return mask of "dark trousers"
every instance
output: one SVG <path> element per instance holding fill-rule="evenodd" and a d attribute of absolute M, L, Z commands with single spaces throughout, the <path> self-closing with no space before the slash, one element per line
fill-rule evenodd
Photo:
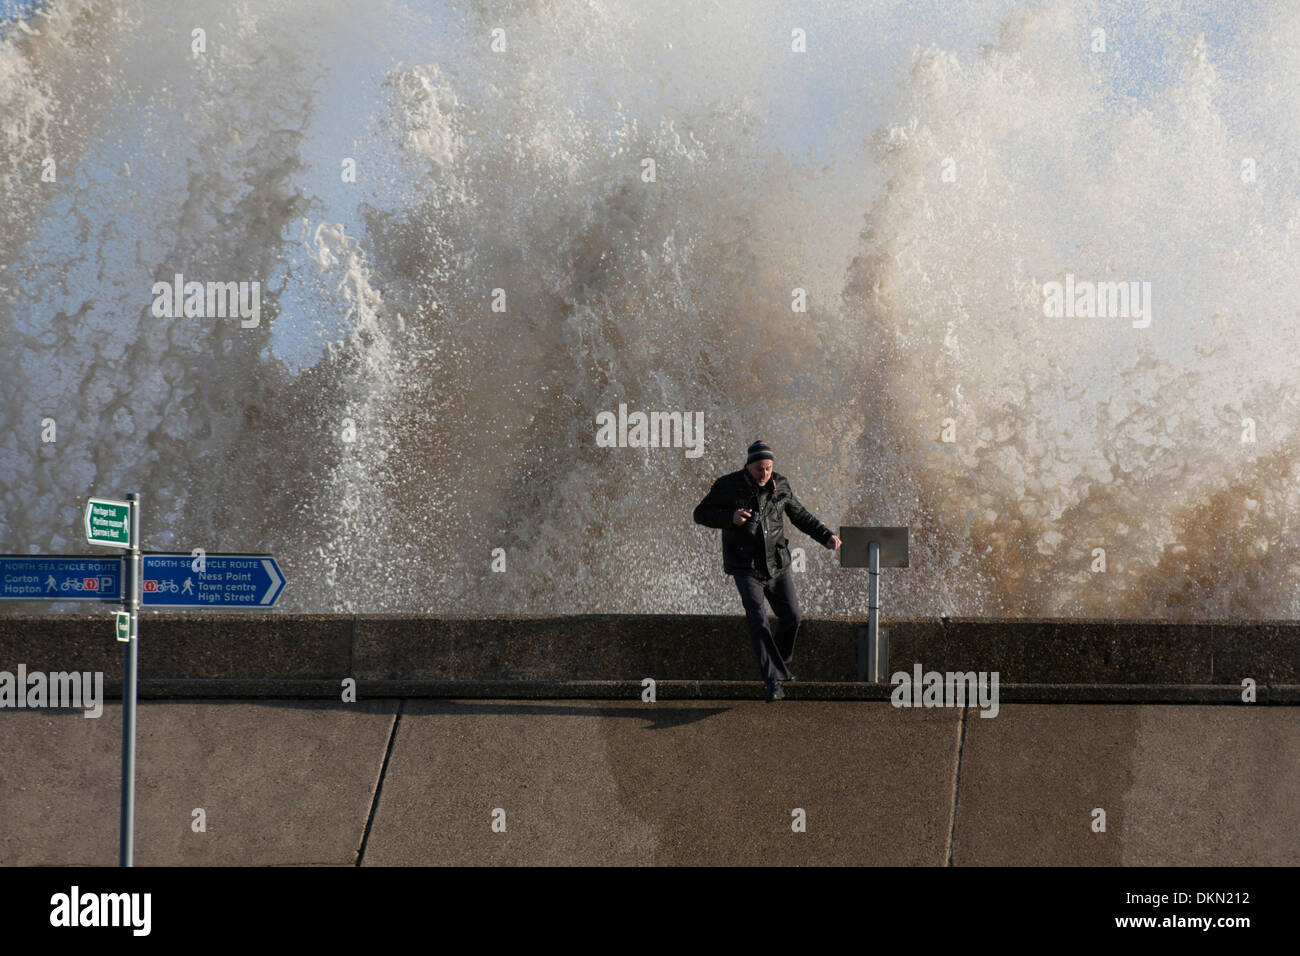
<path fill-rule="evenodd" d="M 747 618 L 748 628 L 763 680 L 767 682 L 790 679 L 789 665 L 793 653 L 796 635 L 802 617 L 790 570 L 773 579 L 762 580 L 749 573 L 738 573 L 733 575 L 739 591 Z M 769 630 L 764 602 L 765 597 L 777 616 L 778 624 L 775 636 Z"/>

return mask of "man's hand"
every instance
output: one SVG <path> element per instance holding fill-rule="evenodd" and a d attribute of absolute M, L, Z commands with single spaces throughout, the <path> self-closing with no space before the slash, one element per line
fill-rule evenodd
<path fill-rule="evenodd" d="M 752 511 L 748 509 L 738 509 L 733 514 L 732 518 L 733 524 L 739 526 L 744 525 L 747 520 L 751 517 Z"/>
<path fill-rule="evenodd" d="M 838 550 L 842 543 L 841 539 L 837 535 L 832 534 L 830 541 L 830 546 L 832 550 Z"/>

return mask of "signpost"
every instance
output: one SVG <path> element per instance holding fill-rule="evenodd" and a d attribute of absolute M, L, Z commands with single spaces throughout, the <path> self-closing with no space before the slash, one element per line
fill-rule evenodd
<path fill-rule="evenodd" d="M 868 602 L 868 624 L 865 648 L 859 643 L 859 679 L 880 683 L 888 669 L 888 641 L 881 641 L 878 627 L 879 593 L 878 584 L 881 567 L 908 567 L 908 527 L 841 527 L 841 567 L 869 567 Z"/>
<path fill-rule="evenodd" d="M 94 555 L 0 555 L 0 600 L 94 600 L 122 605 L 113 618 L 116 640 L 124 644 L 122 777 L 119 864 L 125 867 L 133 866 L 135 750 L 137 703 L 138 628 L 140 607 L 223 607 L 268 608 L 274 605 L 287 582 L 271 554 L 143 552 L 140 547 L 140 494 L 133 493 L 124 501 L 89 498 L 82 518 L 88 543 L 123 549 L 117 558 Z"/>
<path fill-rule="evenodd" d="M 286 583 L 273 556 L 265 554 L 208 554 L 199 560 L 187 553 L 148 553 L 144 560 L 143 600 L 146 606 L 268 607 L 274 604 Z M 194 571 L 195 563 L 200 563 L 202 571 Z"/>
<path fill-rule="evenodd" d="M 286 582 L 273 555 L 254 553 L 226 553 L 206 555 L 202 561 L 203 571 L 194 571 L 195 557 L 188 553 L 146 552 L 142 554 L 141 604 L 146 607 L 270 607 L 275 603 Z M 119 604 L 125 603 L 122 559 L 81 555 L 0 555 L 0 600 L 85 600 Z"/>
<path fill-rule="evenodd" d="M 131 512 L 131 502 L 121 502 L 113 500 L 90 498 L 87 503 L 84 514 L 84 526 L 87 540 L 90 544 L 114 547 L 131 548 L 136 540 L 132 537 Z"/>
<path fill-rule="evenodd" d="M 138 640 L 138 618 L 140 603 L 141 562 L 139 524 L 140 494 L 134 493 L 127 496 L 130 503 L 127 544 L 129 551 L 122 556 L 123 572 L 123 610 L 127 617 L 128 636 L 124 643 L 122 775 L 119 866 L 133 867 L 134 821 L 134 798 L 136 739 Z M 93 500 L 87 507 L 88 539 L 90 535 L 92 507 L 99 507 Z M 121 627 L 119 611 L 117 628 Z"/>
<path fill-rule="evenodd" d="M 115 603 L 121 603 L 122 571 L 120 558 L 83 555 L 36 555 L 30 556 L 0 555 L 0 600 L 91 600 Z"/>

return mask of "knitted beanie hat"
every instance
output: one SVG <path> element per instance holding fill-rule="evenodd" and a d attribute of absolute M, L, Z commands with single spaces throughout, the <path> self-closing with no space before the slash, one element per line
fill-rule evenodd
<path fill-rule="evenodd" d="M 774 460 L 774 456 L 767 444 L 761 441 L 756 441 L 749 446 L 748 450 L 747 465 L 759 460 Z"/>

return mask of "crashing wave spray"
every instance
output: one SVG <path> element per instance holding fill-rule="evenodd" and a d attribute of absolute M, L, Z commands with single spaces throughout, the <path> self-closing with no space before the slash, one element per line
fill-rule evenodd
<path fill-rule="evenodd" d="M 872 367 L 888 371 L 870 414 L 889 426 L 864 440 L 864 451 L 908 475 L 913 502 L 873 489 L 862 498 L 912 518 L 926 563 L 946 567 L 957 588 L 943 599 L 955 613 L 1209 617 L 1296 617 L 1293 581 L 1300 568 L 1295 512 L 1300 464 L 1295 447 L 1298 398 L 1295 388 L 1297 189 L 1292 175 L 1279 184 L 1285 144 L 1258 135 L 1250 90 L 1221 81 L 1199 36 L 1172 49 L 1167 87 L 1144 102 L 1118 97 L 1086 40 L 1104 11 L 1059 5 L 1027 10 L 1008 21 L 999 40 L 971 64 L 933 48 L 918 54 L 912 73 L 908 119 L 881 132 L 876 143 L 892 182 L 872 213 L 846 295 L 846 308 L 859 310 L 875 346 Z M 1123 317 L 1051 317 L 1046 288 L 1074 275 L 1151 283 L 1155 311 L 1148 327 Z M 1294 37 L 1300 21 L 1292 14 L 1261 23 L 1242 46 L 1258 48 L 1275 29 Z M 1259 57 L 1255 70 L 1284 73 L 1295 65 Z M 1273 170 L 1265 187 L 1244 174 L 1257 164 Z"/>
<path fill-rule="evenodd" d="M 896 116 L 874 140 L 883 193 L 853 174 L 856 143 L 825 169 L 791 159 L 769 143 L 785 102 L 755 99 L 734 61 L 780 75 L 791 54 L 747 26 L 751 5 L 686 6 L 681 19 L 697 43 L 665 40 L 662 12 L 627 3 L 453 5 L 432 13 L 387 4 L 213 3 L 86 3 L 58 4 L 0 42 L 0 91 L 8 165 L 1 215 L 0 547 L 14 551 L 80 551 L 73 534 L 86 495 L 144 491 L 147 547 L 274 550 L 289 579 L 281 610 L 439 613 L 735 611 L 735 591 L 721 574 L 716 537 L 691 524 L 690 512 L 716 474 L 738 468 L 750 440 L 768 440 L 803 501 L 828 524 L 905 523 L 913 527 L 914 565 L 885 583 L 891 613 L 1295 617 L 1296 398 L 1288 378 L 1296 335 L 1296 177 L 1282 176 L 1293 118 L 1257 136 L 1266 108 L 1239 74 L 1288 78 L 1300 20 L 1271 10 L 1243 28 L 1225 76 L 1185 18 L 1144 25 L 1169 41 L 1166 82 L 1130 95 L 1087 43 L 1102 8 L 1035 4 L 1009 18 L 996 42 L 974 54 L 918 50 Z M 261 327 L 150 315 L 146 291 L 173 273 L 218 281 L 263 280 Z M 1065 277 L 1152 282 L 1153 324 L 1044 316 L 1042 285 Z M 629 409 L 703 411 L 706 453 L 595 445 L 596 415 Z M 862 613 L 864 581 L 797 537 L 813 553 L 800 595 L 807 613 Z M 315 328 L 328 346 L 306 361 L 283 345 Z M 1239 179 L 1243 155 L 1276 172 L 1251 186 Z M 58 186 L 35 186 L 43 157 L 59 159 Z M 38 442 L 43 417 L 59 421 L 58 443 Z M 192 53 L 193 26 L 207 23 L 207 53 Z M 357 183 L 339 185 L 343 157 L 356 159 Z M 808 290 L 808 312 L 791 312 L 792 288 Z M 486 52 L 501 27 L 510 56 Z M 843 27 L 866 30 L 885 4 Z"/>

